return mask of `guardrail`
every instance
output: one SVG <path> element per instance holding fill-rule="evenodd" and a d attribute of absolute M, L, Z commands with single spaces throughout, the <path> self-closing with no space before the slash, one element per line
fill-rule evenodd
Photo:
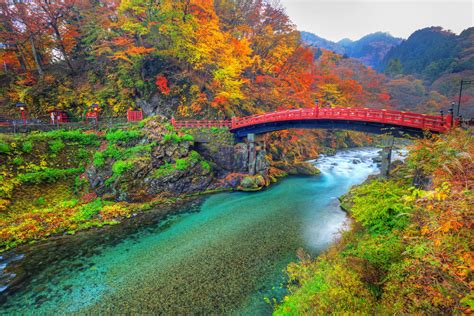
<path fill-rule="evenodd" d="M 96 129 L 94 130 L 109 129 L 115 127 L 122 127 L 131 124 L 125 117 L 101 117 L 98 121 L 94 120 L 74 122 L 62 122 L 56 121 L 53 125 L 52 121 L 42 122 L 36 119 L 27 121 L 26 124 L 22 121 L 17 120 L 8 122 L 8 124 L 0 124 L 0 133 L 25 133 L 35 131 L 48 131 L 58 129 L 64 129 L 68 130 L 75 129 Z"/>

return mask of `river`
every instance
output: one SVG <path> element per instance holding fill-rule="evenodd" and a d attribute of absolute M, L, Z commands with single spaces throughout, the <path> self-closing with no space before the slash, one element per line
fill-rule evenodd
<path fill-rule="evenodd" d="M 281 297 L 284 293 L 284 270 L 287 264 L 296 258 L 296 249 L 301 248 L 314 257 L 331 244 L 348 221 L 346 214 L 340 209 L 337 198 L 348 191 L 351 186 L 362 182 L 371 174 L 378 173 L 378 168 L 372 160 L 378 153 L 374 147 L 339 151 L 335 156 L 323 156 L 313 162 L 323 173 L 314 177 L 290 177 L 263 191 L 250 193 L 223 193 L 210 196 L 200 206 L 198 211 L 192 210 L 168 217 L 165 221 L 157 221 L 121 232 L 113 238 L 75 245 L 70 251 L 66 248 L 44 249 L 34 255 L 40 264 L 41 256 L 58 252 L 57 258 L 37 271 L 26 271 L 31 277 L 15 292 L 4 296 L 0 312 L 24 314 L 103 313 L 155 313 L 178 314 L 200 313 L 271 314 L 271 306 L 264 302 L 264 297 Z M 3 260 L 3 269 L 11 262 L 21 267 L 22 261 L 32 256 L 17 254 L 12 258 Z M 25 269 L 35 270 L 35 265 L 30 265 Z"/>

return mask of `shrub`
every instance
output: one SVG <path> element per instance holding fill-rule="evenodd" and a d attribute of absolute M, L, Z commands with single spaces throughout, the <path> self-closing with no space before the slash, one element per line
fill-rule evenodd
<path fill-rule="evenodd" d="M 193 151 L 190 152 L 188 159 L 191 163 L 197 163 L 200 159 L 201 161 L 201 157 L 199 153 L 193 150 Z"/>
<path fill-rule="evenodd" d="M 182 140 L 185 141 L 194 141 L 194 137 L 193 136 L 189 134 L 186 134 L 182 136 Z"/>
<path fill-rule="evenodd" d="M 114 176 L 119 176 L 123 174 L 125 172 L 133 168 L 133 161 L 128 161 L 120 160 L 118 161 L 117 161 L 113 164 L 112 169 Z"/>
<path fill-rule="evenodd" d="M 79 194 L 82 190 L 83 192 L 84 187 L 88 185 L 90 183 L 85 178 L 78 175 L 79 176 L 76 176 L 74 183 L 74 191 L 73 189 L 74 194 Z"/>
<path fill-rule="evenodd" d="M 61 139 L 56 139 L 49 142 L 50 151 L 55 154 L 62 150 L 65 146 Z"/>
<path fill-rule="evenodd" d="M 103 152 L 96 152 L 94 155 L 93 159 L 93 163 L 96 168 L 100 168 L 104 166 L 105 164 L 105 158 Z"/>
<path fill-rule="evenodd" d="M 143 152 L 151 152 L 152 148 L 157 145 L 155 144 L 157 143 L 153 142 L 152 143 L 144 145 L 137 145 L 133 147 L 127 149 L 124 154 L 125 157 L 130 157 L 136 154 Z"/>
<path fill-rule="evenodd" d="M 10 150 L 10 146 L 6 143 L 2 141 L 0 141 L 0 153 L 8 153 Z"/>
<path fill-rule="evenodd" d="M 46 201 L 44 197 L 40 197 L 34 202 L 35 206 L 40 207 L 45 205 L 46 203 Z"/>
<path fill-rule="evenodd" d="M 123 130 L 119 129 L 117 130 L 108 132 L 106 136 L 107 140 L 113 143 L 116 143 L 120 141 L 125 142 L 142 136 L 141 132 L 136 130 Z"/>
<path fill-rule="evenodd" d="M 52 169 L 48 168 L 44 170 L 37 172 L 22 174 L 18 175 L 18 179 L 21 183 L 28 184 L 51 183 L 55 182 L 61 179 L 67 178 L 68 176 L 83 172 L 82 168 L 57 169 Z"/>
<path fill-rule="evenodd" d="M 291 296 L 286 296 L 283 303 L 275 310 L 274 315 L 302 315 L 313 314 L 316 310 L 318 314 L 324 315 L 333 313 L 340 314 L 372 314 L 372 309 L 374 302 L 374 297 L 365 287 L 358 274 L 348 269 L 338 262 L 329 262 L 321 258 L 311 269 L 315 269 L 309 275 L 305 276 L 300 280 L 302 287 L 293 292 Z M 293 275 L 292 278 L 298 278 L 298 276 Z"/>
<path fill-rule="evenodd" d="M 374 233 L 383 233 L 388 232 L 394 228 L 399 229 L 404 227 L 408 222 L 407 213 L 411 212 L 411 208 L 404 201 L 404 196 L 408 196 L 410 192 L 407 187 L 395 181 L 375 180 L 357 187 L 352 198 L 354 205 L 351 210 L 353 217 L 370 231 Z"/>
<path fill-rule="evenodd" d="M 99 145 L 98 136 L 95 134 L 86 134 L 81 130 L 77 129 L 75 130 L 56 130 L 45 132 L 35 133 L 31 133 L 28 137 L 29 141 L 37 140 L 60 139 L 67 141 L 74 142 L 78 142 L 83 145 Z"/>
<path fill-rule="evenodd" d="M 210 166 L 209 162 L 208 162 L 204 160 L 203 160 L 199 163 L 201 163 L 201 166 L 203 170 L 209 171 L 211 170 L 211 166 Z"/>
<path fill-rule="evenodd" d="M 384 270 L 388 270 L 392 264 L 400 260 L 405 247 L 401 238 L 395 234 L 375 235 L 367 235 L 356 244 L 355 246 L 351 245 L 342 253 L 345 255 L 352 255 L 366 260 L 376 267 Z"/>
<path fill-rule="evenodd" d="M 33 147 L 33 142 L 31 141 L 25 141 L 22 145 L 22 151 L 26 153 L 30 153 L 32 151 Z"/>
<path fill-rule="evenodd" d="M 95 215 L 100 212 L 104 205 L 103 201 L 99 198 L 98 198 L 87 204 L 80 206 L 78 212 L 74 215 L 74 220 L 79 221 L 85 221 L 90 219 Z"/>
<path fill-rule="evenodd" d="M 181 138 L 178 134 L 174 133 L 167 133 L 169 134 L 164 134 L 163 138 L 165 142 L 166 141 L 172 141 L 174 143 L 179 143 L 181 142 Z"/>
<path fill-rule="evenodd" d="M 13 164 L 17 166 L 19 166 L 23 164 L 24 163 L 24 159 L 21 157 L 15 157 L 12 161 Z"/>
<path fill-rule="evenodd" d="M 88 158 L 89 157 L 89 153 L 86 149 L 82 148 L 81 147 L 78 151 L 77 156 L 80 160 L 83 160 Z"/>
<path fill-rule="evenodd" d="M 190 166 L 190 164 L 188 160 L 183 158 L 181 159 L 177 159 L 175 165 L 175 169 L 183 171 L 189 168 Z"/>
<path fill-rule="evenodd" d="M 168 163 L 165 163 L 165 164 L 161 166 L 156 171 L 155 169 L 154 176 L 155 178 L 159 178 L 167 176 L 171 174 L 175 169 L 173 165 Z"/>

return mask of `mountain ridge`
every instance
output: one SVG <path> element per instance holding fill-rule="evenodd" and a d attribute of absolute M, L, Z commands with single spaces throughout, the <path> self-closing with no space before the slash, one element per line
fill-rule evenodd
<path fill-rule="evenodd" d="M 359 39 L 354 41 L 350 39 L 346 38 L 336 42 L 331 41 L 321 37 L 311 32 L 301 31 L 302 40 L 309 45 L 330 50 L 339 54 L 358 59 L 367 66 L 378 68 L 385 56 L 385 55 L 391 48 L 400 44 L 403 39 L 394 37 L 387 32 L 377 32 L 365 35 Z"/>

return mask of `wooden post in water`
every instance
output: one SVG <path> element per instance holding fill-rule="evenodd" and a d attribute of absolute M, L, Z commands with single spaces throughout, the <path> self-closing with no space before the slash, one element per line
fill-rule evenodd
<path fill-rule="evenodd" d="M 247 135 L 248 153 L 248 171 L 250 175 L 255 175 L 256 171 L 256 157 L 255 138 L 255 134 L 251 133 Z"/>
<path fill-rule="evenodd" d="M 392 150 L 394 142 L 394 137 L 392 136 L 386 136 L 388 137 L 384 138 L 382 142 L 383 146 L 381 154 L 381 167 L 380 176 L 383 178 L 388 178 L 389 176 L 390 171 L 391 163 Z"/>

